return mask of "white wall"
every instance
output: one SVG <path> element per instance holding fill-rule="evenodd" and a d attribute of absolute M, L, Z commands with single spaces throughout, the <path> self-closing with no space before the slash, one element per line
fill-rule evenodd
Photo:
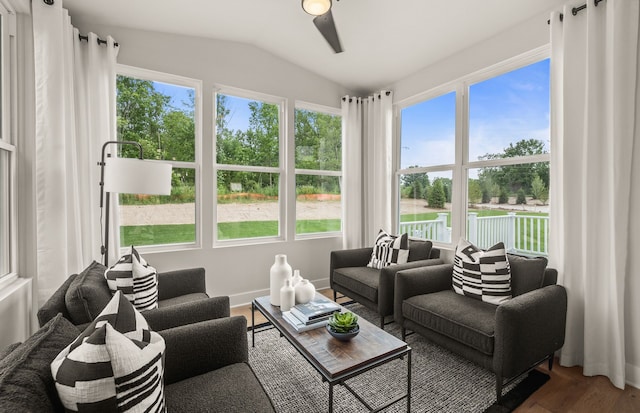
<path fill-rule="evenodd" d="M 148 261 L 160 271 L 201 266 L 206 269 L 208 291 L 210 295 L 230 295 L 232 306 L 247 303 L 254 297 L 268 294 L 269 282 L 269 270 L 276 254 L 285 253 L 292 267 L 300 269 L 303 277 L 308 278 L 318 287 L 328 287 L 329 258 L 330 250 L 341 248 L 341 237 L 296 241 L 290 228 L 288 241 L 256 245 L 213 248 L 212 233 L 208 228 L 215 228 L 211 214 L 213 207 L 213 188 L 212 177 L 213 131 L 213 90 L 215 83 L 288 98 L 288 119 L 293 120 L 294 101 L 299 100 L 339 108 L 341 97 L 350 92 L 343 87 L 255 47 L 241 43 L 102 26 L 76 20 L 72 21 L 83 34 L 92 31 L 103 37 L 111 34 L 120 45 L 118 63 L 203 80 L 203 166 L 202 211 L 203 245 L 201 249 L 144 254 Z M 289 122 L 288 135 L 293 137 L 293 122 Z M 288 156 L 292 161 L 293 149 L 290 145 Z M 287 208 L 292 212 L 294 207 L 292 199 Z"/>

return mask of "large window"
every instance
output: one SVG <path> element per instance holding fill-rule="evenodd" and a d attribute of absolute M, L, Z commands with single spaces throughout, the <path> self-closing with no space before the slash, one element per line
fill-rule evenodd
<path fill-rule="evenodd" d="M 502 240 L 509 251 L 523 254 L 546 255 L 548 250 L 549 138 L 549 59 L 540 59 L 539 55 L 503 66 L 452 84 L 446 89 L 427 94 L 416 100 L 399 105 L 400 125 L 400 167 L 398 171 L 399 199 L 399 227 L 401 232 L 447 244 L 454 243 L 463 236 L 482 248 L 487 248 Z"/>
<path fill-rule="evenodd" d="M 144 70 L 120 66 L 117 78 L 117 117 L 118 139 L 138 142 L 142 145 L 145 159 L 158 160 L 171 163 L 173 168 L 171 194 L 167 196 L 132 194 L 119 194 L 119 206 L 121 245 L 152 246 L 172 244 L 196 245 L 199 241 L 197 230 L 199 203 L 198 185 L 199 181 L 200 99 L 200 81 Z M 121 146 L 119 156 L 136 157 L 137 149 L 132 146 Z"/>
<path fill-rule="evenodd" d="M 298 103 L 295 110 L 295 148 L 296 190 L 296 234 L 315 234 L 341 231 L 342 210 L 341 205 L 342 136 L 342 125 L 339 111 L 328 108 L 321 108 L 313 105 Z"/>
<path fill-rule="evenodd" d="M 280 201 L 284 161 L 284 147 L 282 114 L 284 109 L 284 99 L 231 88 L 221 88 L 217 91 L 215 100 L 216 158 L 216 220 L 217 226 L 216 239 L 220 241 L 259 238 L 275 238 L 282 237 L 284 232 L 283 205 Z"/>

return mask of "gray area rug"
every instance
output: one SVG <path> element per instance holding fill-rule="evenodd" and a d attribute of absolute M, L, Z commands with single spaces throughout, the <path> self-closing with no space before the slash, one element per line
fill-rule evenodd
<path fill-rule="evenodd" d="M 495 402 L 495 379 L 493 373 L 434 344 L 417 334 L 407 336 L 407 342 L 412 348 L 412 389 L 411 412 L 482 412 Z M 256 333 L 256 348 L 251 348 L 251 333 L 249 332 L 249 356 L 250 364 L 280 413 L 308 413 L 328 411 L 328 384 L 322 382 L 321 375 L 274 329 Z M 407 360 L 396 360 L 347 381 L 371 406 L 378 407 L 406 392 Z M 334 386 L 334 412 L 364 412 L 368 411 L 354 396 L 341 386 Z M 378 319 L 374 313 L 359 304 L 352 304 L 347 308 L 377 325 Z M 402 401 L 384 411 L 389 412 L 406 412 L 406 402 Z M 385 331 L 400 338 L 400 328 L 393 322 L 385 327 Z M 515 382 L 504 390 L 511 390 Z"/>

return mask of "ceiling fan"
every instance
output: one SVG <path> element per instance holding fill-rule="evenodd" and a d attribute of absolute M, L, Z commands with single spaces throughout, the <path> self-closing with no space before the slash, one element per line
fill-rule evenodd
<path fill-rule="evenodd" d="M 340 54 L 343 50 L 337 32 L 334 20 L 331 12 L 332 0 L 302 0 L 302 7 L 305 12 L 316 17 L 312 20 L 314 24 L 335 52 Z"/>

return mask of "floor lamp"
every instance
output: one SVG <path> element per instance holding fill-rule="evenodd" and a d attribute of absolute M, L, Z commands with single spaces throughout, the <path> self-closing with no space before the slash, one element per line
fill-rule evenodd
<path fill-rule="evenodd" d="M 100 193 L 100 208 L 105 207 L 106 212 L 104 241 L 101 249 L 104 265 L 108 267 L 109 221 L 110 193 L 127 193 L 136 194 L 169 195 L 171 191 L 171 179 L 172 165 L 155 161 L 143 160 L 143 150 L 141 145 L 134 141 L 107 141 L 102 147 L 101 160 L 98 164 L 101 168 Z M 121 158 L 113 157 L 109 154 L 105 156 L 106 148 L 110 145 L 132 145 L 137 147 L 139 153 L 138 158 Z"/>

